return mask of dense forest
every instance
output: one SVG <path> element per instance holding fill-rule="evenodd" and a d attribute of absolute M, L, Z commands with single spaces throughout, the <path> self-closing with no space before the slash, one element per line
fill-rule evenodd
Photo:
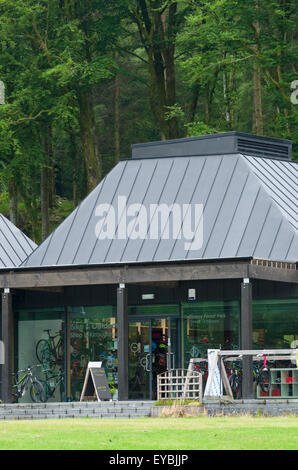
<path fill-rule="evenodd" d="M 120 159 L 131 157 L 131 143 L 174 138 L 234 130 L 293 140 L 296 158 L 298 145 L 298 106 L 294 87 L 298 80 L 297 59 L 298 53 L 297 0 L 108 0 L 0 0 L 0 79 L 3 83 L 0 110 L 0 211 L 35 241 L 39 243 L 57 226 Z"/>

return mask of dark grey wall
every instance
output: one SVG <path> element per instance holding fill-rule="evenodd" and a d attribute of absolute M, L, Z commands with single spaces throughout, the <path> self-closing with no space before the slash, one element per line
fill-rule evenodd
<path fill-rule="evenodd" d="M 178 303 L 182 301 L 187 301 L 188 289 L 192 287 L 196 289 L 197 300 L 221 300 L 240 299 L 240 280 L 225 280 L 221 281 L 199 281 L 181 282 L 171 286 L 161 287 L 150 285 L 127 285 L 128 289 L 128 304 L 173 303 Z M 60 306 L 103 305 L 116 305 L 116 285 L 108 285 L 104 286 L 96 286 L 66 287 L 63 293 L 55 293 L 27 291 L 19 291 L 14 293 L 14 308 L 40 308 Z M 298 298 L 298 285 L 265 281 L 255 281 L 253 283 L 253 299 L 280 298 Z M 145 293 L 154 293 L 156 299 L 148 301 L 142 301 L 141 295 Z"/>

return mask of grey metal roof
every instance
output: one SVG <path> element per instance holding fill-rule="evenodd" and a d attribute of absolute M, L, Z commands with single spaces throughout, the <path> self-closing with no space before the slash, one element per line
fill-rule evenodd
<path fill-rule="evenodd" d="M 32 267 L 145 262 L 253 257 L 271 260 L 298 261 L 298 236 L 297 193 L 298 169 L 297 164 L 289 161 L 280 161 L 237 154 L 224 155 L 194 156 L 134 159 L 119 162 L 102 181 L 46 240 L 29 256 L 22 266 Z M 117 238 L 99 240 L 95 234 L 96 225 L 99 219 L 94 212 L 100 204 L 112 204 L 115 209 L 118 196 L 126 196 L 127 204 L 140 203 L 149 211 L 149 204 L 203 204 L 203 246 L 197 250 L 186 250 L 184 238 L 159 239 L 122 239 Z M 151 228 L 148 222 L 148 235 Z"/>
<path fill-rule="evenodd" d="M 0 213 L 0 268 L 15 267 L 19 266 L 32 252 L 37 246 L 33 241 L 29 239 L 26 235 L 5 217 Z"/>
<path fill-rule="evenodd" d="M 290 162 L 286 164 L 282 161 L 259 158 L 245 157 L 255 175 L 259 178 L 266 191 L 278 206 L 285 218 L 291 223 L 295 230 L 298 230 L 297 186 L 298 174 L 298 163 Z"/>

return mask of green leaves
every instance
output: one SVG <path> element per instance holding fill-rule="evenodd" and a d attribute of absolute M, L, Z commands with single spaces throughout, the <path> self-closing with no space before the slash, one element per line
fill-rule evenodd
<path fill-rule="evenodd" d="M 78 98 L 83 90 L 92 97 L 93 89 L 104 80 L 110 79 L 115 74 L 115 64 L 113 58 L 113 51 L 117 40 L 125 1 L 121 5 L 115 0 L 104 2 L 100 0 L 87 0 L 75 2 L 71 0 L 8 0 L 0 3 L 0 80 L 4 81 L 6 86 L 6 105 L 0 105 L 0 168 L 7 182 L 18 175 L 19 188 L 29 207 L 36 208 L 36 202 L 39 198 L 40 174 L 41 168 L 49 162 L 53 173 L 55 164 L 55 135 L 60 137 L 68 134 L 81 136 L 80 132 L 82 119 L 80 115 L 82 110 Z M 93 116 L 93 102 L 90 98 L 90 108 L 86 115 L 91 120 L 85 124 L 86 132 L 95 143 Z M 79 149 L 76 158 L 80 160 L 90 157 Z M 77 161 L 77 168 L 84 168 L 84 163 Z M 96 156 L 93 160 L 95 166 L 100 167 Z M 69 167 L 73 162 L 73 158 L 70 154 Z"/>
<path fill-rule="evenodd" d="M 121 145 L 121 156 L 130 157 L 130 143 L 165 138 L 189 136 L 229 130 L 252 132 L 255 111 L 253 74 L 256 68 L 260 73 L 264 134 L 293 139 L 298 148 L 298 106 L 290 102 L 291 82 L 297 79 L 297 6 L 294 0 L 166 0 L 75 0 L 0 0 L 0 78 L 5 84 L 6 104 L 0 106 L 0 178 L 4 189 L 10 179 L 18 177 L 18 186 L 27 205 L 35 232 L 39 217 L 34 212 L 39 206 L 40 174 L 42 166 L 47 165 L 52 176 L 51 183 L 61 196 L 78 200 L 100 177 L 100 170 L 105 174 L 113 164 L 116 112 L 118 116 L 118 139 Z"/>

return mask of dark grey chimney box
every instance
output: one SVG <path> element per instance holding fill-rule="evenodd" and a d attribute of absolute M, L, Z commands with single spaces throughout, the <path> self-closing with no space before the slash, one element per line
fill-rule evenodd
<path fill-rule="evenodd" d="M 132 145 L 132 158 L 136 159 L 141 158 L 147 158 L 183 156 L 190 156 L 230 154 L 241 153 L 247 155 L 288 160 L 292 160 L 292 141 L 288 140 L 254 135 L 238 132 L 229 132 L 186 138 L 137 144 Z"/>

